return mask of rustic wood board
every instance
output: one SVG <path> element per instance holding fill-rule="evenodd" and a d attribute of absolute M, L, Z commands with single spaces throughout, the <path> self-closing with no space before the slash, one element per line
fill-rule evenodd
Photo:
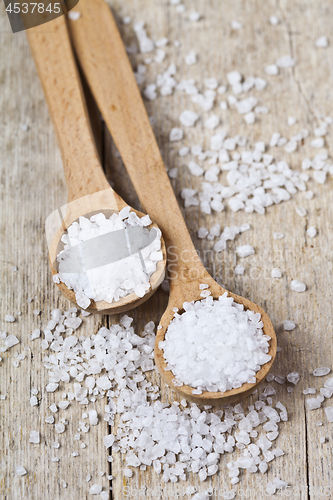
<path fill-rule="evenodd" d="M 47 407 L 61 395 L 46 394 L 47 373 L 42 364 L 44 353 L 38 341 L 30 342 L 27 335 L 48 320 L 50 309 L 69 307 L 52 283 L 47 261 L 47 248 L 44 235 L 44 220 L 51 212 L 66 202 L 66 192 L 60 156 L 39 81 L 24 33 L 12 34 L 1 3 L 0 34 L 2 55 L 0 61 L 0 148 L 1 154 L 0 181 L 0 267 L 0 317 L 22 311 L 15 324 L 0 322 L 0 329 L 17 335 L 22 342 L 10 350 L 1 363 L 0 392 L 7 398 L 0 401 L 0 493 L 5 500 L 28 499 L 38 500 L 49 496 L 54 500 L 88 498 L 88 485 L 98 481 L 106 491 L 110 485 L 106 476 L 100 477 L 99 472 L 110 473 L 102 438 L 109 431 L 102 419 L 105 401 L 99 401 L 100 424 L 83 437 L 88 447 L 76 458 L 70 454 L 77 449 L 74 435 L 84 408 L 73 404 L 68 414 L 69 430 L 58 437 L 61 447 L 51 452 L 50 443 L 55 440 L 54 429 L 43 421 L 50 413 Z M 239 498 L 246 498 L 245 490 L 252 491 L 252 498 L 265 498 L 261 488 L 272 478 L 279 477 L 289 482 L 294 490 L 280 494 L 279 498 L 319 499 L 323 496 L 320 489 L 332 498 L 332 425 L 327 423 L 323 410 L 306 411 L 302 390 L 310 386 L 320 387 L 320 381 L 309 375 L 315 367 L 332 365 L 332 336 L 331 327 L 333 216 L 331 199 L 332 179 L 324 185 L 313 183 L 314 199 L 308 202 L 301 192 L 290 201 L 270 208 L 265 216 L 225 211 L 211 218 L 202 215 L 195 206 L 183 211 L 195 244 L 207 268 L 229 289 L 250 299 L 266 309 L 274 324 L 282 351 L 277 357 L 273 373 L 285 375 L 291 371 L 299 371 L 302 380 L 291 395 L 277 383 L 278 399 L 287 406 L 291 421 L 280 425 L 281 433 L 275 444 L 287 453 L 273 462 L 267 476 L 244 474 L 236 488 Z M 149 35 L 155 40 L 164 37 L 183 42 L 178 51 L 170 44 L 166 49 L 168 57 L 160 66 L 163 70 L 169 62 L 176 62 L 179 78 L 195 78 L 201 85 L 205 77 L 216 77 L 224 83 L 227 71 L 239 70 L 246 76 L 263 76 L 262 68 L 285 54 L 292 54 L 298 60 L 294 70 L 283 70 L 279 76 L 266 78 L 272 84 L 257 98 L 271 110 L 253 126 L 246 126 L 237 113 L 218 112 L 231 135 L 238 133 L 248 136 L 251 145 L 261 138 L 268 142 L 273 131 L 288 137 L 301 128 L 313 129 L 319 114 L 333 115 L 332 82 L 332 45 L 327 49 L 314 49 L 314 40 L 324 34 L 332 38 L 333 6 L 329 0 L 319 2 L 239 0 L 222 2 L 218 0 L 187 2 L 188 8 L 203 13 L 203 20 L 192 24 L 168 2 L 148 0 L 109 1 L 118 21 L 126 14 L 134 20 L 145 20 Z M 226 466 L 229 456 L 222 457 L 219 474 L 202 484 L 191 474 L 187 483 L 164 484 L 151 468 L 135 473 L 131 480 L 122 477 L 123 459 L 115 453 L 112 466 L 114 499 L 137 498 L 144 487 L 151 489 L 141 497 L 167 499 L 182 495 L 187 485 L 192 484 L 202 491 L 210 486 L 219 490 L 230 489 Z M 182 93 L 147 103 L 148 114 L 154 118 L 154 130 L 167 167 L 179 166 L 180 175 L 173 183 L 177 197 L 182 187 L 195 187 L 198 183 L 187 171 L 177 154 L 179 144 L 170 146 L 168 139 L 170 128 L 177 125 L 181 110 L 194 107 Z M 107 131 L 97 126 L 95 130 L 108 177 L 119 194 L 135 208 L 140 208 L 127 174 L 117 156 Z M 197 229 L 203 225 L 210 226 L 219 221 L 222 226 L 249 222 L 253 229 L 228 245 L 228 251 L 215 257 L 208 242 L 197 239 Z M 158 322 L 167 300 L 166 294 L 159 289 L 151 300 L 132 313 L 139 331 L 149 319 Z M 256 254 L 245 261 L 246 273 L 235 277 L 235 245 L 250 243 L 256 248 Z M 120 320 L 116 318 L 88 317 L 82 334 L 91 335 L 101 325 Z M 201 120 L 197 127 L 187 132 L 184 144 L 201 144 L 206 135 Z M 315 153 L 305 144 L 292 158 L 292 166 L 299 169 L 301 158 Z M 290 292 L 289 282 L 294 278 L 304 281 L 309 288 L 305 294 Z M 182 65 L 184 57 L 194 47 L 199 56 L 199 63 L 191 67 Z M 135 40 L 131 27 L 118 23 L 127 46 Z M 29 400 L 31 387 L 39 388 L 40 407 L 30 407 Z M 26 352 L 26 357 L 18 369 L 12 366 L 14 352 Z M 28 443 L 30 430 L 41 431 L 41 445 Z M 297 329 L 286 333 L 281 325 L 286 318 L 297 322 Z M 272 267 L 281 267 L 285 273 L 280 281 L 269 277 Z M 175 396 L 153 375 L 162 388 L 162 398 L 171 402 Z M 319 235 L 310 241 L 305 233 L 311 224 L 319 228 Z M 24 465 L 29 474 L 21 478 L 15 474 L 15 465 Z M 244 30 L 231 32 L 231 20 L 241 21 Z M 287 125 L 288 115 L 295 116 L 299 122 L 292 130 Z M 282 22 L 273 28 L 267 20 L 275 13 Z M 309 214 L 302 219 L 295 211 L 296 206 L 304 206 Z M 158 66 L 148 68 L 147 80 L 152 82 Z M 283 240 L 273 241 L 273 230 L 287 234 Z M 42 316 L 33 316 L 32 309 L 42 309 Z M 329 151 L 332 138 L 332 128 L 326 140 Z M 94 481 L 86 484 L 85 477 L 90 472 Z M 134 65 L 144 56 L 131 56 Z M 29 124 L 29 131 L 20 130 L 20 124 Z M 321 435 L 329 439 L 324 445 L 319 442 Z M 57 464 L 50 461 L 55 455 L 61 459 Z M 325 423 L 321 428 L 316 425 L 319 419 Z M 28 304 L 27 297 L 37 297 Z"/>

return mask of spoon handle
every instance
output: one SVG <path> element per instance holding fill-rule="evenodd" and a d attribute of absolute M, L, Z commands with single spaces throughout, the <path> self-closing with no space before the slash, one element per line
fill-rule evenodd
<path fill-rule="evenodd" d="M 189 268 L 196 269 L 196 278 L 205 272 L 192 242 L 171 185 L 157 144 L 128 58 L 121 38 L 109 6 L 102 0 L 81 0 L 75 8 L 82 15 L 77 21 L 69 21 L 69 28 L 76 53 L 91 90 L 122 158 L 144 209 L 161 229 L 167 245 L 169 266 L 171 262 L 176 274 L 181 269 L 188 276 L 183 279 L 189 281 Z"/>
<path fill-rule="evenodd" d="M 27 30 L 28 39 L 42 85 L 59 144 L 68 191 L 68 201 L 72 201 L 87 195 L 110 188 L 101 166 L 95 145 L 89 120 L 84 96 L 68 33 L 65 16 L 61 16 L 44 25 Z"/>

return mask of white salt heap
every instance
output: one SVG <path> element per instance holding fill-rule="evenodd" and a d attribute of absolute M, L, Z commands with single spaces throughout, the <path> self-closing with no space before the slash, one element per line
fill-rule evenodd
<path fill-rule="evenodd" d="M 138 297 L 143 297 L 150 287 L 149 279 L 156 270 L 157 262 L 163 259 L 161 249 L 161 233 L 159 229 L 154 228 L 150 231 L 156 231 L 155 240 L 139 252 L 133 254 L 129 251 L 130 256 L 117 261 L 93 267 L 82 272 L 68 272 L 66 263 L 70 256 L 67 250 L 89 240 L 109 233 L 116 232 L 132 227 L 138 226 L 148 233 L 150 229 L 145 229 L 152 223 L 148 215 L 140 218 L 134 212 L 130 212 L 130 207 L 126 207 L 118 213 L 113 214 L 110 218 L 106 218 L 102 213 L 92 216 L 89 221 L 86 217 L 79 217 L 79 222 L 75 222 L 69 226 L 67 233 L 62 236 L 61 240 L 64 244 L 64 250 L 60 252 L 57 258 L 59 265 L 59 273 L 52 278 L 56 283 L 63 282 L 69 289 L 73 289 L 76 295 L 77 304 L 85 310 L 90 304 L 91 298 L 95 301 L 105 301 L 110 303 L 134 292 Z"/>
<path fill-rule="evenodd" d="M 237 303 L 225 293 L 216 301 L 210 296 L 200 301 L 183 304 L 184 313 L 180 314 L 176 313 L 167 330 L 164 341 L 160 342 L 159 346 L 163 351 L 168 367 L 175 376 L 178 385 L 186 384 L 196 389 L 202 390 L 223 392 L 240 387 L 245 383 L 256 383 L 255 375 L 262 365 L 270 361 L 271 357 L 268 353 L 270 337 L 263 334 L 263 324 L 259 313 L 244 309 L 243 305 Z"/>

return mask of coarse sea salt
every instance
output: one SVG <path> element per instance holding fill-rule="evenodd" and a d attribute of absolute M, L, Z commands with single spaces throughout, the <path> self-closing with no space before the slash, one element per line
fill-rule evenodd
<path fill-rule="evenodd" d="M 329 374 L 331 370 L 330 369 L 329 367 L 319 367 L 313 371 L 313 375 L 317 377 L 325 376 L 325 375 Z"/>
<path fill-rule="evenodd" d="M 298 280 L 292 280 L 291 283 L 291 290 L 298 292 L 304 292 L 306 289 L 306 285 L 302 282 Z"/>
<path fill-rule="evenodd" d="M 265 336 L 262 330 L 263 324 L 260 319 L 260 315 L 249 310 L 245 311 L 243 306 L 234 302 L 232 298 L 224 294 L 216 300 L 209 296 L 205 300 L 189 303 L 183 303 L 184 313 L 175 315 L 169 326 L 165 336 L 165 340 L 158 345 L 164 353 L 168 366 L 178 380 L 197 389 L 222 392 L 239 387 L 245 383 L 254 383 L 256 373 L 262 365 L 268 362 L 271 358 L 269 354 L 269 337 Z M 178 331 L 182 331 L 181 337 Z"/>
<path fill-rule="evenodd" d="M 156 270 L 157 262 L 164 257 L 160 256 L 161 240 L 161 232 L 158 228 L 147 229 L 151 223 L 150 216 L 138 217 L 135 212 L 131 212 L 130 207 L 126 207 L 118 213 L 113 214 L 107 219 L 103 213 L 95 214 L 89 219 L 80 216 L 79 222 L 75 222 L 69 226 L 67 232 L 60 238 L 64 244 L 64 250 L 59 253 L 57 258 L 59 269 L 57 274 L 52 277 L 56 283 L 63 282 L 67 287 L 75 292 L 77 304 L 84 309 L 88 307 L 92 299 L 96 301 L 105 301 L 111 303 L 134 292 L 139 297 L 143 297 L 150 287 L 149 279 Z M 135 253 L 115 262 L 100 264 L 98 260 L 86 268 L 86 262 L 82 261 L 82 273 L 74 269 L 71 273 L 73 258 L 70 253 L 83 246 L 86 250 L 89 244 L 87 242 L 99 237 L 103 239 L 101 245 L 105 239 L 105 235 L 114 233 L 114 238 L 120 238 L 119 234 L 136 226 L 141 228 L 142 232 L 137 238 L 148 238 L 153 234 L 153 240 L 145 247 Z M 124 252 L 127 250 L 124 243 Z"/>

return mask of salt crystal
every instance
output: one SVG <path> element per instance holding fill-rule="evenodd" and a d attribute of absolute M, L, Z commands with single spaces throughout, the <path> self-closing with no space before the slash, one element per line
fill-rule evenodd
<path fill-rule="evenodd" d="M 7 314 L 4 319 L 5 322 L 15 322 L 15 317 L 13 315 L 9 315 Z"/>
<path fill-rule="evenodd" d="M 331 370 L 330 369 L 329 367 L 321 367 L 319 368 L 318 368 L 313 371 L 313 375 L 317 377 L 325 376 L 325 375 L 329 374 Z"/>
<path fill-rule="evenodd" d="M 30 431 L 30 436 L 29 441 L 30 443 L 39 444 L 40 442 L 40 436 L 39 432 L 35 431 Z"/>
<path fill-rule="evenodd" d="M 239 22 L 235 20 L 234 19 L 231 23 L 231 26 L 233 30 L 241 30 L 243 27 L 243 25 Z"/>
<path fill-rule="evenodd" d="M 81 13 L 78 11 L 74 11 L 72 10 L 68 12 L 68 18 L 73 21 L 77 21 L 81 17 Z"/>
<path fill-rule="evenodd" d="M 324 145 L 324 140 L 321 136 L 320 138 L 315 139 L 311 141 L 311 147 L 318 149 L 323 147 Z"/>
<path fill-rule="evenodd" d="M 284 328 L 286 331 L 290 331 L 294 329 L 295 329 L 296 325 L 294 321 L 290 320 L 285 320 L 284 323 Z"/>
<path fill-rule="evenodd" d="M 271 272 L 271 276 L 274 278 L 280 278 L 282 275 L 282 273 L 280 269 L 278 268 L 273 268 Z"/>
<path fill-rule="evenodd" d="M 237 265 L 235 268 L 235 274 L 239 275 L 243 275 L 245 270 L 245 269 L 246 268 L 241 265 Z"/>
<path fill-rule="evenodd" d="M 32 396 L 29 401 L 30 401 L 31 406 L 35 406 L 38 405 L 38 400 L 36 396 Z"/>
<path fill-rule="evenodd" d="M 15 470 L 16 474 L 20 475 L 18 476 L 22 476 L 26 474 L 27 474 L 27 472 L 25 468 L 21 465 L 17 465 L 16 467 L 15 465 Z"/>
<path fill-rule="evenodd" d="M 328 38 L 325 36 L 320 36 L 315 42 L 315 46 L 318 48 L 327 48 L 328 46 Z"/>
<path fill-rule="evenodd" d="M 304 283 L 297 280 L 292 280 L 291 283 L 291 290 L 298 292 L 304 292 L 306 289 L 306 285 Z"/>
<path fill-rule="evenodd" d="M 89 419 L 90 425 L 94 425 L 93 426 L 98 424 L 98 420 L 97 411 L 95 410 L 90 410 L 89 413 Z"/>
<path fill-rule="evenodd" d="M 316 393 L 316 389 L 314 388 L 308 388 L 304 390 L 303 389 L 303 394 L 306 395 L 310 394 L 314 394 Z"/>
<path fill-rule="evenodd" d="M 252 112 L 248 112 L 250 113 L 245 114 L 244 118 L 246 123 L 249 124 L 253 124 L 255 121 L 255 114 Z"/>
<path fill-rule="evenodd" d="M 296 124 L 297 123 L 297 119 L 296 118 L 292 116 L 288 116 L 287 122 L 289 126 L 292 126 Z"/>
<path fill-rule="evenodd" d="M 104 447 L 105 445 L 106 449 L 110 448 L 113 444 L 115 440 L 115 437 L 111 434 L 106 436 L 103 439 Z"/>
<path fill-rule="evenodd" d="M 333 421 L 333 406 L 329 407 L 326 407 L 325 410 L 326 416 L 329 422 L 332 423 Z"/>
<path fill-rule="evenodd" d="M 278 232 L 273 232 L 273 239 L 278 240 L 278 239 L 282 239 L 286 236 L 282 233 Z"/>
<path fill-rule="evenodd" d="M 49 392 L 55 392 L 56 390 L 59 386 L 59 384 L 57 383 L 49 383 L 46 387 L 46 391 Z"/>
<path fill-rule="evenodd" d="M 196 64 L 197 60 L 197 56 L 195 51 L 192 50 L 186 55 L 185 60 L 185 64 L 189 66 Z"/>
<path fill-rule="evenodd" d="M 204 125 L 206 129 L 212 130 L 216 128 L 219 124 L 220 120 L 218 116 L 216 115 L 212 115 L 207 119 L 205 120 Z"/>
<path fill-rule="evenodd" d="M 19 343 L 19 341 L 17 337 L 13 335 L 7 335 L 4 340 L 5 350 L 6 350 Z"/>
<path fill-rule="evenodd" d="M 244 258 L 254 254 L 255 252 L 254 248 L 250 245 L 242 245 L 244 246 L 240 246 L 236 247 L 236 252 L 239 257 L 243 257 Z"/>
<path fill-rule="evenodd" d="M 186 110 L 182 112 L 179 118 L 182 125 L 190 127 L 192 127 L 195 123 L 199 117 L 198 116 L 195 112 L 188 110 Z"/>
<path fill-rule="evenodd" d="M 55 420 L 53 415 L 50 416 L 45 419 L 45 421 L 46 423 L 53 424 Z"/>
<path fill-rule="evenodd" d="M 310 398 L 306 400 L 309 410 L 312 410 L 317 409 L 321 407 L 321 404 L 324 398 L 323 396 L 318 396 L 315 398 Z"/>
<path fill-rule="evenodd" d="M 182 129 L 178 128 L 179 127 L 175 127 L 171 129 L 169 137 L 170 142 L 174 142 L 179 141 L 183 139 L 183 133 Z"/>
<path fill-rule="evenodd" d="M 267 65 L 264 70 L 265 70 L 265 74 L 266 73 L 269 75 L 274 76 L 279 74 L 279 69 L 277 65 L 273 64 L 269 65 Z"/>
<path fill-rule="evenodd" d="M 280 21 L 279 20 L 277 17 L 278 16 L 273 15 L 271 17 L 270 15 L 269 21 L 272 26 L 274 26 L 278 25 Z"/>
<path fill-rule="evenodd" d="M 295 65 L 295 61 L 290 55 L 286 55 L 280 58 L 276 61 L 276 65 L 281 68 L 287 68 L 292 67 Z"/>
<path fill-rule="evenodd" d="M 55 403 L 54 403 L 48 408 L 54 413 L 58 411 L 58 409 Z"/>
<path fill-rule="evenodd" d="M 65 430 L 65 425 L 62 423 L 57 423 L 59 424 L 55 424 L 55 426 L 56 432 L 60 434 L 64 432 Z"/>
<path fill-rule="evenodd" d="M 310 226 L 307 230 L 307 234 L 310 238 L 314 238 L 317 234 L 317 230 L 314 226 Z"/>
<path fill-rule="evenodd" d="M 297 385 L 300 379 L 300 377 L 299 373 L 295 372 L 292 372 L 287 375 L 287 380 L 295 385 Z"/>
<path fill-rule="evenodd" d="M 239 72 L 235 71 L 228 73 L 227 76 L 228 83 L 231 85 L 233 85 L 237 83 L 241 82 L 242 78 L 241 74 Z"/>
<path fill-rule="evenodd" d="M 189 20 L 193 22 L 196 22 L 200 20 L 201 16 L 200 12 L 194 11 L 189 14 Z"/>

